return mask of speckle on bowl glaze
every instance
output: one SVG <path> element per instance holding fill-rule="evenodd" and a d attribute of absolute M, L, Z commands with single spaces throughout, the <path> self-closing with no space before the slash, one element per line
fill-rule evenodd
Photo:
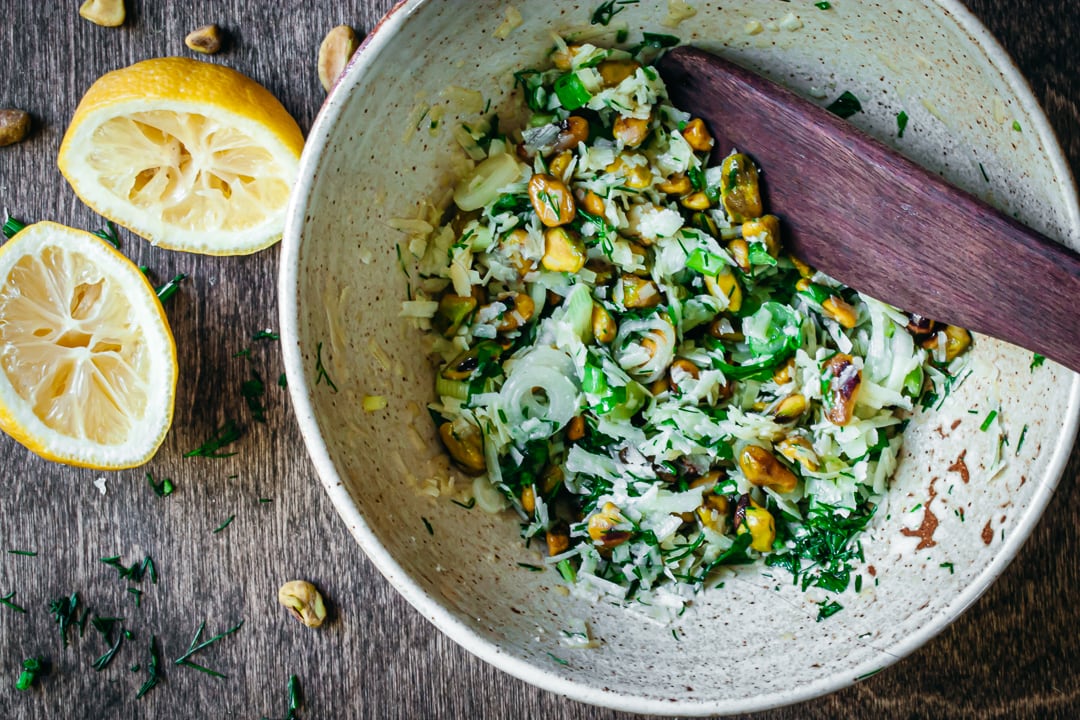
<path fill-rule="evenodd" d="M 554 573 L 532 573 L 517 564 L 543 562 L 539 552 L 522 547 L 515 518 L 469 510 L 427 493 L 430 477 L 451 477 L 424 405 L 431 400 L 433 367 L 423 355 L 418 332 L 398 314 L 409 281 L 398 264 L 408 238 L 391 221 L 419 216 L 425 203 L 441 205 L 462 169 L 462 155 L 446 129 L 476 114 L 457 114 L 444 89 L 450 85 L 480 90 L 496 109 L 514 107 L 512 71 L 542 63 L 551 45 L 550 33 L 587 28 L 592 4 L 517 1 L 524 22 L 504 40 L 494 36 L 508 6 L 500 2 L 443 3 L 411 0 L 400 6 L 370 35 L 323 108 L 308 140 L 285 234 L 280 282 L 281 320 L 289 385 L 305 440 L 326 490 L 357 540 L 394 586 L 435 625 L 478 656 L 529 682 L 578 700 L 634 712 L 697 715 L 749 712 L 806 699 L 845 686 L 894 662 L 943 629 L 1001 573 L 1029 533 L 1052 494 L 1075 435 L 1080 404 L 1080 378 L 1052 363 L 1031 369 L 1031 353 L 981 337 L 975 346 L 970 374 L 936 410 L 914 416 L 894 484 L 863 540 L 862 590 L 838 597 L 845 610 L 817 623 L 817 596 L 800 592 L 782 572 L 771 578 L 758 567 L 729 570 L 723 588 L 702 595 L 671 630 L 608 605 L 590 606 L 560 594 Z M 866 109 L 851 120 L 932 170 L 1073 247 L 1080 247 L 1080 211 L 1062 153 L 1030 92 L 1002 52 L 964 8 L 951 0 L 835 4 L 830 13 L 758 0 L 722 8 L 699 2 L 697 14 L 676 28 L 665 28 L 666 2 L 626 6 L 608 31 L 625 22 L 633 40 L 642 29 L 670 33 L 735 60 L 823 103 L 850 89 Z M 586 620 L 600 647 L 568 650 L 558 640 L 574 619 Z M 979 424 L 997 409 L 1008 444 Z M 387 407 L 370 413 L 361 409 L 364 396 L 385 396 Z M 433 105 L 445 108 L 434 130 L 423 113 Z M 897 137 L 896 115 L 903 109 L 910 119 L 903 138 Z M 801 22 L 797 30 L 784 16 L 793 10 Z M 1005 467 L 991 471 L 999 451 Z"/>

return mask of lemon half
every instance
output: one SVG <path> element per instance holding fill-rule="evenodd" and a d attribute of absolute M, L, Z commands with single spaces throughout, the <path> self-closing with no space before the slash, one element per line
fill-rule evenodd
<path fill-rule="evenodd" d="M 147 60 L 109 73 L 96 80 L 81 100 L 62 141 L 58 159 L 59 168 L 81 200 L 97 212 L 164 248 L 216 255 L 249 254 L 280 240 L 289 193 L 295 180 L 304 139 L 298 124 L 266 88 L 235 70 L 206 62 L 176 57 Z"/>
<path fill-rule="evenodd" d="M 36 454 L 58 462 L 101 469 L 116 469 L 141 465 L 153 456 L 171 426 L 177 378 L 176 349 L 169 325 L 152 286 L 134 264 L 105 241 L 89 233 L 46 221 L 26 227 L 0 248 L 0 428 Z"/>

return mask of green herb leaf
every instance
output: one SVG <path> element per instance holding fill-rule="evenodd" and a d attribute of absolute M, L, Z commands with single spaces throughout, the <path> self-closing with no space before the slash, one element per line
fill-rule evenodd
<path fill-rule="evenodd" d="M 105 228 L 94 231 L 93 234 L 98 237 L 112 244 L 117 249 L 121 248 L 117 232 L 117 228 L 114 222 L 110 220 L 107 223 Z"/>
<path fill-rule="evenodd" d="M 252 415 L 252 419 L 258 422 L 266 423 L 266 409 L 260 399 L 265 394 L 265 386 L 261 377 L 253 368 L 251 374 L 251 378 L 243 382 L 241 386 L 241 394 L 244 398 Z"/>
<path fill-rule="evenodd" d="M 822 1 L 820 2 L 815 2 L 814 4 L 818 9 L 825 10 L 829 10 L 831 7 L 831 3 L 826 1 Z"/>
<path fill-rule="evenodd" d="M 997 417 L 998 413 L 996 410 L 992 410 L 988 415 L 980 426 L 980 430 L 984 432 L 988 430 L 996 417 Z"/>
<path fill-rule="evenodd" d="M 196 449 L 185 453 L 184 457 L 198 457 L 221 458 L 230 457 L 236 454 L 235 452 L 227 453 L 217 452 L 223 447 L 243 437 L 243 431 L 234 420 L 229 419 L 219 428 L 215 432 L 213 436 Z"/>
<path fill-rule="evenodd" d="M 111 663 L 124 639 L 125 635 L 120 624 L 121 618 L 105 618 L 95 617 L 93 621 L 94 628 L 100 632 L 107 645 L 110 643 L 109 637 L 114 627 L 118 627 L 121 631 L 117 632 L 115 640 L 111 646 L 100 656 L 95 660 L 92 666 L 96 671 L 101 671 Z"/>
<path fill-rule="evenodd" d="M 896 115 L 898 134 L 898 138 L 902 138 L 906 129 L 909 119 L 907 114 L 904 110 Z"/>
<path fill-rule="evenodd" d="M 286 375 L 284 372 L 279 375 L 278 382 L 278 386 L 282 388 L 287 388 L 288 384 Z"/>
<path fill-rule="evenodd" d="M 137 692 L 136 699 L 140 699 L 144 695 L 157 684 L 161 676 L 159 668 L 160 656 L 157 644 L 156 636 L 152 635 L 150 640 L 149 647 L 150 659 L 147 665 L 148 677 Z"/>
<path fill-rule="evenodd" d="M 159 497 L 166 497 L 174 492 L 175 487 L 170 478 L 163 478 L 160 482 L 156 482 L 150 472 L 146 472 L 146 478 L 148 483 L 154 492 Z"/>
<path fill-rule="evenodd" d="M 979 168 L 983 177 L 986 182 L 990 182 L 990 179 L 982 163 L 980 161 L 979 166 Z"/>
<path fill-rule="evenodd" d="M 863 109 L 860 102 L 856 96 L 848 91 L 844 91 L 835 101 L 826 107 L 828 111 L 842 118 L 848 118 L 857 113 L 862 112 Z"/>
<path fill-rule="evenodd" d="M 12 601 L 17 591 L 13 590 L 6 595 L 0 597 L 0 604 L 2 604 L 17 612 L 25 614 L 27 611 Z"/>
<path fill-rule="evenodd" d="M 640 0 L 608 0 L 597 7 L 593 12 L 590 19 L 590 24 L 606 26 L 611 22 L 614 16 L 626 9 L 627 5 L 637 4 Z"/>
<path fill-rule="evenodd" d="M 62 597 L 52 601 L 50 604 L 50 611 L 59 627 L 59 631 L 64 647 L 68 646 L 67 632 L 72 624 L 79 624 L 75 619 L 79 600 L 77 592 L 73 592 L 69 597 Z"/>
<path fill-rule="evenodd" d="M 23 669 L 16 683 L 16 689 L 20 691 L 27 691 L 35 681 L 39 674 L 45 673 L 45 667 L 43 659 L 39 657 L 32 657 L 23 660 Z"/>
<path fill-rule="evenodd" d="M 432 526 L 426 517 L 420 517 L 429 535 L 434 535 L 434 531 Z"/>
<path fill-rule="evenodd" d="M 1038 353 L 1034 353 L 1032 361 L 1029 367 L 1032 370 L 1043 365 L 1045 361 L 1045 357 Z"/>
<path fill-rule="evenodd" d="M 23 556 L 34 557 L 39 554 L 35 551 L 19 550 L 13 549 L 9 549 L 7 552 L 10 554 Z"/>
<path fill-rule="evenodd" d="M 1020 124 L 1016 119 L 1012 123 L 1012 129 L 1017 132 L 1022 132 L 1022 128 Z"/>
<path fill-rule="evenodd" d="M 319 385 L 324 379 L 328 386 L 337 394 L 338 388 L 327 373 L 322 360 L 322 342 L 317 343 L 316 372 L 316 379 L 315 386 Z"/>
<path fill-rule="evenodd" d="M 17 233 L 27 226 L 26 224 L 16 219 L 9 215 L 7 215 L 2 228 L 2 232 L 5 238 L 10 239 Z"/>
<path fill-rule="evenodd" d="M 586 105 L 592 96 L 575 72 L 570 72 L 559 77 L 554 84 L 554 90 L 563 108 L 570 112 Z"/>
<path fill-rule="evenodd" d="M 218 527 L 212 531 L 212 534 L 216 534 L 222 531 L 228 527 L 232 523 L 235 518 L 235 514 L 230 516 Z"/>
<path fill-rule="evenodd" d="M 819 605 L 819 609 L 817 617 L 817 621 L 819 622 L 841 611 L 843 607 L 840 603 L 834 601 L 830 602 L 824 602 Z"/>
<path fill-rule="evenodd" d="M 280 335 L 267 329 L 257 332 L 252 338 L 253 341 L 265 340 L 276 341 L 280 339 Z"/>
<path fill-rule="evenodd" d="M 204 673 L 220 678 L 227 677 L 220 673 L 193 662 L 189 659 L 196 653 L 216 642 L 238 631 L 245 621 L 241 620 L 237 625 L 200 643 L 199 640 L 205 627 L 205 620 L 200 624 L 187 651 L 180 657 L 175 660 L 174 664 L 190 667 Z"/>
<path fill-rule="evenodd" d="M 171 280 L 156 289 L 156 293 L 162 305 L 169 300 L 178 291 L 180 282 L 189 277 L 183 273 L 177 273 Z"/>

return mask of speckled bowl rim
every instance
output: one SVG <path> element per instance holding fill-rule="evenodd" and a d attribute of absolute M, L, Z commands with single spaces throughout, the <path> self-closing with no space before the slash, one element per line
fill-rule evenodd
<path fill-rule="evenodd" d="M 728 701 L 671 701 L 613 692 L 562 677 L 537 665 L 506 654 L 495 644 L 465 624 L 415 582 L 377 538 L 358 509 L 338 473 L 319 428 L 299 342 L 299 260 L 305 217 L 325 147 L 347 105 L 348 93 L 412 13 L 429 0 L 403 0 L 393 7 L 367 36 L 313 122 L 301 159 L 298 178 L 290 199 L 281 249 L 278 289 L 283 354 L 290 395 L 305 444 L 327 494 L 349 530 L 378 570 L 412 606 L 455 642 L 484 661 L 528 683 L 578 701 L 622 711 L 647 714 L 697 716 L 754 712 L 809 700 L 854 684 L 857 679 L 898 661 L 937 635 L 983 594 L 1019 552 L 1048 503 L 1068 461 L 1080 418 L 1080 386 L 1074 381 L 1058 447 L 1047 465 L 1046 477 L 993 561 L 945 608 L 915 632 L 885 650 L 890 657 L 883 666 L 880 654 L 857 667 L 828 674 L 816 681 L 789 690 Z M 931 0 L 957 21 L 1013 90 L 1031 119 L 1069 202 L 1065 210 L 1071 227 L 1080 227 L 1080 209 L 1075 182 L 1063 152 L 1045 114 L 1014 62 L 981 22 L 957 0 Z"/>

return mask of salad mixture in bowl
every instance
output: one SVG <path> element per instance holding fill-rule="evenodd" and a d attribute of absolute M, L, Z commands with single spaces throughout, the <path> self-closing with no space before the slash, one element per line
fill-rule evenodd
<path fill-rule="evenodd" d="M 514 75 L 528 111 L 525 126 L 510 128 L 496 117 L 456 129 L 455 136 L 476 166 L 456 187 L 451 208 L 420 254 L 421 287 L 403 306 L 429 333 L 431 351 L 441 359 L 430 410 L 446 450 L 459 468 L 474 477 L 473 492 L 482 508 L 495 512 L 512 507 L 521 518 L 521 537 L 545 545 L 549 562 L 579 595 L 643 607 L 652 618 L 670 620 L 700 589 L 720 583 L 717 567 L 758 561 L 787 570 L 795 582 L 839 593 L 862 582 L 851 566 L 863 554 L 858 532 L 869 522 L 894 470 L 908 415 L 942 382 L 956 376 L 972 338 L 965 330 L 904 313 L 841 285 L 784 252 L 782 221 L 764 208 L 761 172 L 751 158 L 734 151 L 710 165 L 715 143 L 703 121 L 672 106 L 652 61 L 678 38 L 646 33 L 642 42 L 627 51 L 555 38 L 550 69 L 522 69 Z"/>

